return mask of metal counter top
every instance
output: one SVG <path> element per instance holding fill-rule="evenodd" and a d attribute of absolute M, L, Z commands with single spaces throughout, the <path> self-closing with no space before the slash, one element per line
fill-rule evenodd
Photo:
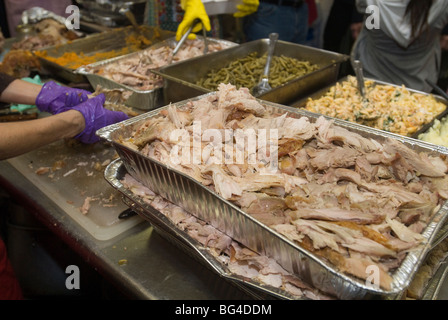
<path fill-rule="evenodd" d="M 101 240 L 83 226 L 82 221 L 76 221 L 73 217 L 74 213 L 83 216 L 72 197 L 64 200 L 48 189 L 49 179 L 47 175 L 38 175 L 36 171 L 46 159 L 42 155 L 47 153 L 54 158 L 73 151 L 79 152 L 79 147 L 70 147 L 59 142 L 16 158 L 0 161 L 0 185 L 18 202 L 31 212 L 49 229 L 79 255 L 105 278 L 131 299 L 172 300 L 194 300 L 249 299 L 247 295 L 208 269 L 155 232 L 150 224 L 137 216 L 130 218 L 140 220 L 130 224 L 124 220 L 117 220 L 117 212 L 122 211 L 121 199 L 115 199 L 119 204 L 108 207 L 108 211 L 114 218 L 96 219 L 102 223 L 108 223 L 113 220 L 113 226 L 103 226 L 108 233 L 107 227 L 112 227 L 112 237 Z M 52 177 L 51 182 L 59 194 L 86 194 L 73 176 L 73 185 L 61 178 Z M 110 187 L 104 179 L 96 177 L 89 183 L 96 184 L 106 192 Z M 104 216 L 106 211 L 99 206 L 93 204 L 84 218 L 95 215 L 100 210 Z M 91 151 L 86 151 L 87 156 L 91 157 Z M 113 234 L 119 232 L 121 227 L 122 232 L 116 235 Z M 68 166 L 64 172 L 70 171 Z M 48 153 L 49 149 L 56 152 Z M 101 150 L 101 155 L 106 152 Z M 98 150 L 92 152 L 97 154 Z M 123 227 L 119 226 L 128 223 Z"/>

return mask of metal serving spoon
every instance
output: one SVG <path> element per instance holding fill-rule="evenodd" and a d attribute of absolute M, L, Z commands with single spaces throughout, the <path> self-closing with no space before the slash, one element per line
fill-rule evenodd
<path fill-rule="evenodd" d="M 363 99 L 366 99 L 366 91 L 364 79 L 363 72 L 362 64 L 360 60 L 354 60 L 353 65 L 354 63 L 354 69 L 356 76 L 357 80 L 358 88 Z"/>
<path fill-rule="evenodd" d="M 269 36 L 269 45 L 267 58 L 266 63 L 262 77 L 258 84 L 252 89 L 252 94 L 257 97 L 263 94 L 272 89 L 269 83 L 268 77 L 269 73 L 270 66 L 276 43 L 278 39 L 278 33 L 271 33 Z"/>
<path fill-rule="evenodd" d="M 361 61 L 357 60 L 354 60 L 353 63 L 355 74 L 356 74 L 358 89 L 361 95 L 362 99 L 362 103 L 363 109 L 367 109 L 370 108 L 370 102 L 367 96 L 366 92 L 365 81 L 363 73 L 363 69 Z M 368 114 L 361 114 L 356 117 L 358 118 L 367 121 L 372 121 L 377 119 L 381 116 L 380 115 L 378 111 Z"/>

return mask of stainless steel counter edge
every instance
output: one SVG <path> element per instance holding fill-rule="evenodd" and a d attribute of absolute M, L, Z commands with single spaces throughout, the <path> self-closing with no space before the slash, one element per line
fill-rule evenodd
<path fill-rule="evenodd" d="M 68 215 L 53 201 L 43 193 L 10 164 L 6 161 L 0 161 L 0 186 L 28 210 L 59 238 L 78 254 L 101 275 L 131 299 L 160 300 L 191 300 L 250 299 L 247 295 L 168 242 L 155 232 L 148 222 L 143 222 L 109 240 L 97 240 Z"/>

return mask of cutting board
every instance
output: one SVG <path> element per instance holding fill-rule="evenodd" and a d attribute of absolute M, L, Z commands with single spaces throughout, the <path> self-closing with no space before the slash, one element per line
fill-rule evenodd
<path fill-rule="evenodd" d="M 26 178 L 57 204 L 65 213 L 78 223 L 94 237 L 99 240 L 108 240 L 131 228 L 144 220 L 137 215 L 124 220 L 118 219 L 118 215 L 128 207 L 123 203 L 121 194 L 111 186 L 104 178 L 104 170 L 108 163 L 117 157 L 115 150 L 111 146 L 101 142 L 90 145 L 82 144 L 74 140 L 61 140 L 10 160 L 7 161 Z M 86 210 L 82 211 L 83 205 Z"/>

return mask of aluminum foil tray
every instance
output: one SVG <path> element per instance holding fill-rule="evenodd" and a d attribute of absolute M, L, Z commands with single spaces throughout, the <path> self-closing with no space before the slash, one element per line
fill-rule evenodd
<path fill-rule="evenodd" d="M 63 45 L 57 45 L 48 47 L 44 49 L 49 57 L 59 57 L 68 52 L 73 52 L 78 54 L 83 53 L 87 55 L 96 53 L 122 49 L 126 47 L 126 38 L 136 32 L 131 25 L 128 27 L 118 28 L 108 31 L 93 34 L 80 39 L 75 40 Z M 87 81 L 84 75 L 75 73 L 75 69 L 70 68 L 58 64 L 42 57 L 38 56 L 39 61 L 43 69 L 50 73 L 52 76 L 56 76 L 71 82 L 77 83 Z M 174 32 L 148 26 L 140 26 L 142 34 L 153 43 L 164 40 L 174 35 Z"/>
<path fill-rule="evenodd" d="M 295 299 L 292 295 L 283 290 L 261 284 L 234 274 L 205 248 L 199 243 L 188 235 L 186 231 L 180 230 L 169 218 L 134 194 L 120 182 L 127 172 L 121 159 L 116 159 L 107 166 L 104 174 L 107 181 L 124 196 L 123 201 L 127 205 L 151 224 L 157 232 L 167 240 L 196 260 L 218 274 L 219 276 L 228 281 L 247 294 L 256 299 L 284 299 L 288 300 Z"/>
<path fill-rule="evenodd" d="M 348 77 L 344 77 L 336 82 L 321 89 L 317 91 L 305 98 L 303 98 L 289 105 L 293 107 L 298 108 L 305 108 L 308 98 L 315 100 L 320 98 L 326 94 L 330 89 L 338 83 L 341 84 L 345 81 L 347 81 Z M 435 119 L 441 119 L 448 114 L 448 105 L 448 101 L 440 95 L 432 94 L 434 96 L 435 100 L 444 104 L 447 106 L 445 110 L 435 117 L 434 116 L 433 120 L 423 125 L 420 129 L 410 136 L 411 137 L 417 139 L 419 135 L 429 130 L 433 126 Z M 382 81 L 366 78 L 365 81 L 372 81 L 374 85 L 385 85 L 394 87 L 401 88 L 401 86 L 394 84 Z M 407 89 L 409 92 L 416 93 L 428 96 L 431 94 L 424 92 L 408 88 Z"/>
<path fill-rule="evenodd" d="M 267 52 L 268 49 L 269 39 L 261 39 L 245 43 L 240 45 L 223 51 L 212 53 L 206 57 L 198 57 L 188 60 L 188 62 L 181 62 L 160 68 L 153 72 L 164 77 L 164 98 L 165 104 L 173 103 L 211 92 L 211 90 L 196 85 L 196 82 L 206 75 L 213 69 L 226 67 L 230 63 L 238 59 L 246 57 L 250 53 L 257 52 L 260 56 Z M 348 60 L 348 56 L 340 54 L 297 44 L 281 41 L 277 41 L 274 55 L 283 55 L 301 60 L 306 60 L 318 65 L 319 69 L 301 77 L 297 78 L 271 90 L 259 97 L 260 99 L 272 102 L 284 104 L 288 104 L 301 98 L 325 86 L 335 82 L 338 78 L 338 75 L 341 63 Z"/>
<path fill-rule="evenodd" d="M 141 51 L 131 53 L 121 56 L 94 63 L 77 69 L 75 73 L 83 75 L 87 78 L 94 89 L 99 85 L 104 88 L 112 89 L 113 88 L 121 88 L 133 93 L 130 96 L 126 101 L 126 105 L 132 107 L 142 110 L 151 110 L 159 107 L 164 104 L 163 91 L 163 87 L 157 88 L 150 90 L 139 90 L 126 85 L 124 85 L 109 78 L 98 74 L 95 74 L 93 70 L 111 64 L 136 56 L 145 50 L 150 50 L 167 46 L 173 47 L 174 48 L 177 43 L 174 36 L 165 40 L 159 42 Z M 236 43 L 224 40 L 212 38 L 207 38 L 208 43 L 220 43 L 229 47 L 237 45 Z M 203 37 L 198 36 L 198 40 Z"/>
<path fill-rule="evenodd" d="M 130 208 L 150 223 L 155 230 L 164 238 L 168 241 L 203 265 L 204 265 L 232 284 L 237 288 L 255 299 L 270 299 L 274 298 L 288 300 L 293 299 L 297 299 L 281 289 L 262 286 L 258 283 L 250 281 L 232 273 L 200 244 L 189 236 L 186 232 L 176 227 L 166 216 L 134 194 L 127 188 L 123 185 L 121 181 L 127 172 L 121 159 L 116 159 L 107 166 L 104 174 L 106 181 L 123 195 L 123 202 Z M 430 280 L 424 287 L 422 300 L 437 300 L 440 291 L 448 272 L 447 257 L 439 265 Z M 448 232 L 448 223 L 446 223 L 438 232 L 432 244 L 431 250 L 437 247 L 442 240 L 446 239 Z M 400 294 L 394 298 L 401 299 Z"/>
<path fill-rule="evenodd" d="M 434 271 L 434 273 L 429 281 L 424 288 L 421 300 L 438 300 L 438 296 L 443 286 L 445 282 L 446 277 L 448 273 L 448 256 L 443 260 L 441 261 Z"/>
<path fill-rule="evenodd" d="M 444 284 L 446 277 L 448 273 L 448 258 L 445 258 L 445 260 L 441 262 L 440 266 L 437 270 L 425 289 L 424 295 L 422 296 L 422 300 L 437 300 L 443 284 Z"/>
<path fill-rule="evenodd" d="M 421 235 L 426 239 L 426 244 L 410 252 L 393 275 L 392 289 L 386 290 L 368 285 L 363 281 L 337 271 L 334 267 L 253 218 L 239 208 L 190 177 L 155 160 L 151 159 L 119 142 L 119 138 L 126 138 L 142 122 L 156 115 L 162 110 L 166 110 L 169 106 L 165 106 L 119 123 L 105 127 L 97 131 L 97 135 L 113 145 L 130 175 L 164 198 L 179 206 L 199 218 L 207 222 L 222 232 L 256 252 L 273 258 L 286 270 L 297 275 L 312 286 L 324 292 L 342 299 L 362 299 L 382 297 L 394 298 L 398 295 L 402 295 L 425 256 L 430 249 L 430 244 L 445 221 L 448 210 L 448 201 L 443 204 Z M 380 142 L 390 138 L 400 141 L 417 152 L 425 152 L 431 155 L 448 156 L 448 148 L 443 147 L 341 120 L 333 119 L 335 124 L 368 138 L 375 139 Z M 312 122 L 316 121 L 320 115 L 294 108 L 260 100 L 262 104 L 279 112 L 288 112 L 294 115 L 305 116 Z M 174 107 L 179 107 L 190 101 L 197 100 L 215 93 L 211 93 L 173 104 Z"/>

